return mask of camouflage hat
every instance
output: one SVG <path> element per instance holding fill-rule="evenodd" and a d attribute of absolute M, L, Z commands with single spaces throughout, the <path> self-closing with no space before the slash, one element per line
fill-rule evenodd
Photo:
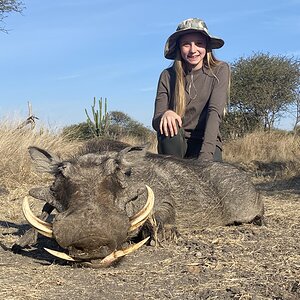
<path fill-rule="evenodd" d="M 224 41 L 220 38 L 211 35 L 208 31 L 208 29 L 204 21 L 200 19 L 196 18 L 191 18 L 181 22 L 178 26 L 175 33 L 172 34 L 168 39 L 165 45 L 164 54 L 164 56 L 168 59 L 175 59 L 176 55 L 176 49 L 178 38 L 183 35 L 187 33 L 196 32 L 200 32 L 209 37 L 209 44 L 211 49 L 215 49 L 220 48 L 224 45 Z"/>

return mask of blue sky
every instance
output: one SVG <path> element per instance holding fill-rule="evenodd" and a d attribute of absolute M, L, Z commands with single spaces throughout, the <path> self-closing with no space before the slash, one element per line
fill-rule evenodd
<path fill-rule="evenodd" d="M 16 114 L 27 117 L 27 101 L 31 101 L 35 115 L 41 119 L 42 123 L 54 128 L 85 121 L 84 108 L 90 109 L 94 97 L 108 98 L 108 109 L 122 111 L 149 127 L 151 122 L 158 79 L 161 71 L 172 63 L 163 56 L 164 44 L 169 35 L 174 32 L 179 22 L 190 17 L 196 17 L 204 19 L 211 33 L 224 39 L 225 43 L 224 47 L 215 51 L 217 57 L 230 63 L 243 56 L 249 56 L 256 52 L 267 52 L 274 55 L 300 56 L 300 0 L 254 0 L 250 1 L 232 0 L 198 1 L 158 0 L 116 0 L 60 0 L 55 1 L 23 0 L 26 8 L 22 14 L 10 14 L 5 20 L 9 34 L 0 33 L 0 116 L 10 116 Z M 280 127 L 291 129 L 295 121 L 290 117 L 281 122 Z"/>

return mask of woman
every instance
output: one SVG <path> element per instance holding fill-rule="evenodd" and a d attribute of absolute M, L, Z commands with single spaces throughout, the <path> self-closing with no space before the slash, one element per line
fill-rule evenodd
<path fill-rule="evenodd" d="M 166 58 L 174 60 L 172 67 L 166 69 L 161 73 L 158 85 L 154 115 L 152 122 L 153 128 L 158 132 L 158 153 L 188 158 L 198 158 L 203 161 L 222 161 L 222 143 L 219 128 L 228 97 L 230 74 L 229 66 L 224 62 L 217 60 L 211 50 L 221 48 L 224 44 L 223 40 L 209 34 L 206 24 L 201 19 L 192 18 L 184 21 L 179 24 L 176 31 L 167 40 L 164 54 Z"/>

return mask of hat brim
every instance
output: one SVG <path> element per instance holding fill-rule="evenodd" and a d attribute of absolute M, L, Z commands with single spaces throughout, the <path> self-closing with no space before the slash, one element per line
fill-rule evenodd
<path fill-rule="evenodd" d="M 177 42 L 180 36 L 185 35 L 183 34 L 191 33 L 195 32 L 203 34 L 209 38 L 209 47 L 212 49 L 217 49 L 221 48 L 224 44 L 224 40 L 215 36 L 209 35 L 206 31 L 202 30 L 191 29 L 187 29 L 185 30 L 177 31 L 170 36 L 165 44 L 164 55 L 167 59 L 175 59 L 176 57 Z"/>

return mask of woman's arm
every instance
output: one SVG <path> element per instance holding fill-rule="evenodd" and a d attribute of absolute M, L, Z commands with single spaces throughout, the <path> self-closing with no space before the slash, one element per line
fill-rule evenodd
<path fill-rule="evenodd" d="M 154 114 L 152 121 L 152 125 L 154 129 L 158 132 L 167 136 L 173 136 L 177 134 L 177 123 L 181 128 L 182 122 L 180 116 L 173 111 L 173 104 L 171 100 L 171 87 L 172 85 L 170 73 L 165 69 L 160 76 L 158 84 L 157 93 L 155 101 L 155 105 Z"/>

